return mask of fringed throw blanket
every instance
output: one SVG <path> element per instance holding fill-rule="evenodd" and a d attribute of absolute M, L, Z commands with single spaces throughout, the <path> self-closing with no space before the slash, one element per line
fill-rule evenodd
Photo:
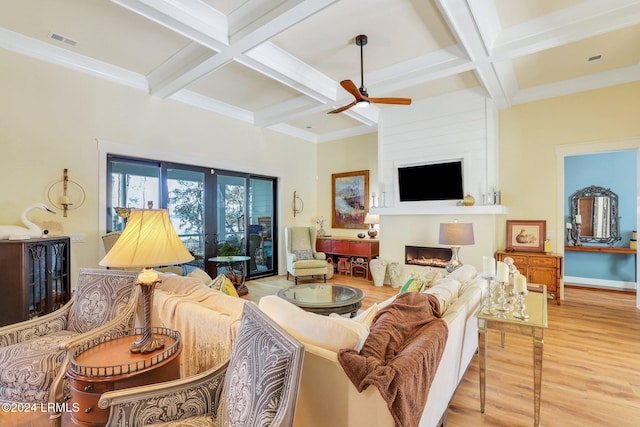
<path fill-rule="evenodd" d="M 161 275 L 162 281 L 156 290 L 152 317 L 154 326 L 162 326 L 180 331 L 182 340 L 182 350 L 180 358 L 181 368 L 181 377 L 187 377 L 221 364 L 229 359 L 240 321 L 245 300 L 228 296 L 204 286 L 196 280 L 186 277 L 166 275 Z"/>
<path fill-rule="evenodd" d="M 444 350 L 448 334 L 447 323 L 437 317 L 439 306 L 437 298 L 429 294 L 411 292 L 399 295 L 395 301 L 379 311 L 370 329 L 370 333 L 360 353 L 350 349 L 342 349 L 338 354 L 338 359 L 346 374 L 360 393 L 371 384 L 375 385 L 386 402 L 397 426 L 417 426 L 421 417 L 435 373 Z"/>

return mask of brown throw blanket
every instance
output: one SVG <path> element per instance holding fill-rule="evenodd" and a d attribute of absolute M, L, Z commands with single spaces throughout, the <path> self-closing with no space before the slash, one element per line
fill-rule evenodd
<path fill-rule="evenodd" d="M 411 292 L 399 295 L 393 302 L 379 312 L 373 322 L 369 334 L 360 353 L 350 349 L 342 349 L 338 354 L 338 359 L 346 374 L 360 393 L 371 384 L 375 385 L 386 402 L 397 426 L 417 426 L 421 417 L 435 373 L 444 350 L 448 334 L 447 324 L 437 316 L 439 305 L 437 298 L 429 294 Z"/>

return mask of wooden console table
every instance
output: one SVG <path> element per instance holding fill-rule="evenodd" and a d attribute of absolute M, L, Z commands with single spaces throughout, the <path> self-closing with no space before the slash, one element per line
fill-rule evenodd
<path fill-rule="evenodd" d="M 318 237 L 316 240 L 316 251 L 325 253 L 331 255 L 349 257 L 358 257 L 367 258 L 367 266 L 373 258 L 379 256 L 379 240 L 367 238 L 363 239 L 344 237 Z M 367 279 L 372 280 L 370 269 L 368 269 Z"/>
<path fill-rule="evenodd" d="M 536 283 L 546 285 L 547 293 L 553 296 L 557 304 L 560 305 L 560 288 L 563 277 L 563 256 L 556 254 L 550 254 L 535 252 L 515 252 L 500 251 L 496 253 L 496 261 L 504 261 L 504 258 L 511 257 L 514 261 L 516 267 L 527 279 L 527 283 Z"/>
<path fill-rule="evenodd" d="M 565 245 L 565 251 L 588 252 L 606 253 L 627 254 L 637 254 L 637 250 L 633 248 L 627 247 L 620 247 L 598 246 L 569 246 Z"/>
<path fill-rule="evenodd" d="M 178 379 L 180 374 L 179 355 L 181 351 L 181 341 L 179 332 L 163 328 L 154 328 L 154 335 L 165 340 L 165 347 L 146 354 L 130 352 L 131 343 L 141 337 L 137 329 L 135 334 L 117 338 L 102 342 L 88 343 L 74 352 L 67 370 L 71 388 L 70 395 L 71 419 L 75 425 L 90 427 L 106 425 L 110 413 L 109 409 L 101 409 L 98 405 L 99 399 L 104 392 Z"/>

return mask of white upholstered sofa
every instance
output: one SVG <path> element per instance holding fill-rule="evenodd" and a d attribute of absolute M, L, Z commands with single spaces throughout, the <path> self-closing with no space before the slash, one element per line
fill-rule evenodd
<path fill-rule="evenodd" d="M 376 387 L 370 386 L 360 394 L 347 376 L 338 360 L 338 351 L 345 346 L 361 347 L 368 331 L 367 323 L 374 317 L 375 311 L 389 304 L 395 296 L 352 319 L 333 319 L 339 325 L 329 324 L 332 320 L 310 313 L 301 313 L 298 308 L 273 296 L 261 298 L 259 307 L 305 345 L 305 359 L 294 425 L 307 427 L 318 426 L 394 426 L 394 420 Z M 473 266 L 465 265 L 449 275 L 427 267 L 404 266 L 404 277 L 415 271 L 434 279 L 428 292 L 436 294 L 441 303 L 441 316 L 448 328 L 448 336 L 419 423 L 421 427 L 437 426 L 446 419 L 447 408 L 454 393 L 477 349 L 477 321 L 474 316 L 486 289 L 486 281 L 480 278 Z"/>

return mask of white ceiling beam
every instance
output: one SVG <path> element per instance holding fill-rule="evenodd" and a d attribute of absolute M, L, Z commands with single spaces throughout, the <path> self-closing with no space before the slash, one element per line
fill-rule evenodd
<path fill-rule="evenodd" d="M 269 127 L 278 123 L 292 120 L 297 118 L 319 113 L 327 109 L 326 105 L 317 102 L 305 96 L 301 96 L 255 112 L 254 115 L 256 126 Z"/>
<path fill-rule="evenodd" d="M 288 135 L 312 142 L 318 142 L 318 137 L 315 133 L 311 132 L 289 125 L 285 123 L 280 123 L 268 127 L 268 129 Z"/>
<path fill-rule="evenodd" d="M 505 29 L 500 33 L 491 49 L 490 55 L 492 59 L 498 61 L 511 59 L 549 49 L 580 40 L 592 37 L 640 23 L 640 0 L 621 0 L 595 1 L 591 0 L 566 8 L 562 9 Z"/>
<path fill-rule="evenodd" d="M 315 14 L 339 0 L 289 0 L 283 1 L 275 6 L 273 0 L 253 0 L 245 3 L 238 9 L 229 15 L 229 36 L 232 43 L 236 43 L 242 40 L 255 46 L 271 38 L 275 35 Z"/>
<path fill-rule="evenodd" d="M 167 97 L 181 89 L 199 77 L 203 71 L 208 72 L 212 67 L 206 62 L 216 55 L 214 51 L 195 42 L 192 42 L 186 47 L 182 49 L 162 64 L 148 74 L 149 88 L 149 94 L 160 97 Z"/>
<path fill-rule="evenodd" d="M 122 85 L 143 91 L 148 92 L 148 84 L 147 79 L 144 75 L 101 61 L 88 57 L 66 49 L 33 39 L 0 27 L 0 47 L 13 52 L 67 68 Z"/>
<path fill-rule="evenodd" d="M 254 124 L 253 113 L 243 109 L 199 94 L 188 90 L 182 90 L 170 96 L 170 99 L 185 103 L 202 109 L 210 111 L 235 119 L 248 123 Z"/>
<path fill-rule="evenodd" d="M 429 53 L 367 74 L 367 85 L 370 90 L 369 93 L 378 96 L 392 93 L 397 90 L 402 89 L 435 80 L 448 77 L 474 69 L 476 65 L 456 46 Z"/>
<path fill-rule="evenodd" d="M 472 13 L 465 0 L 436 0 L 437 5 L 459 43 L 476 67 L 474 71 L 483 87 L 499 108 L 503 108 L 510 105 L 509 100 L 504 92 L 502 85 L 498 77 L 493 68 L 488 56 L 488 49 L 485 45 L 477 29 L 476 19 Z M 487 6 L 495 7 L 493 2 Z"/>
<path fill-rule="evenodd" d="M 513 104 L 521 104 L 559 96 L 568 95 L 601 88 L 611 86 L 632 82 L 640 80 L 640 64 L 632 66 L 609 71 L 593 75 L 584 76 L 563 81 L 542 85 L 535 87 L 522 90 L 516 93 L 513 98 Z"/>
<path fill-rule="evenodd" d="M 336 82 L 269 41 L 250 50 L 240 62 L 258 71 L 319 101 L 336 100 L 337 89 Z"/>
<path fill-rule="evenodd" d="M 296 24 L 338 0 L 295 0 L 287 1 L 274 8 L 272 2 L 261 0 L 248 2 L 236 12 L 232 13 L 228 20 L 224 16 L 204 14 L 205 19 L 212 18 L 214 23 L 208 25 L 217 25 L 225 30 L 224 39 L 220 33 L 215 33 L 221 43 L 211 44 L 201 36 L 202 28 L 200 20 L 189 21 L 185 18 L 202 9 L 193 3 L 202 3 L 196 0 L 189 0 L 186 6 L 179 8 L 168 6 L 168 0 L 158 3 L 147 0 L 113 0 L 148 18 L 161 23 L 167 27 L 183 34 L 198 43 L 217 51 L 218 54 L 208 56 L 192 46 L 186 48 L 186 52 L 177 54 L 174 60 L 167 61 L 150 74 L 151 92 L 155 96 L 168 97 L 208 73 L 234 60 L 247 65 L 278 81 L 279 73 L 273 66 L 263 66 L 244 57 L 246 52 L 257 47 L 281 31 Z M 179 24 L 188 25 L 190 21 L 196 26 L 190 31 L 185 31 Z M 289 86 L 297 89 L 304 87 L 310 89 L 303 81 Z M 233 43 L 228 42 L 228 31 L 237 31 L 233 36 Z M 185 66 L 185 63 L 191 64 L 191 68 Z M 229 30 L 229 22 L 234 28 Z M 154 9 L 147 3 L 153 3 Z"/>
<path fill-rule="evenodd" d="M 347 138 L 367 134 L 377 131 L 377 127 L 363 125 L 361 126 L 353 127 L 346 129 L 338 131 L 321 134 L 317 137 L 317 142 L 324 142 L 333 141 L 342 138 Z"/>
<path fill-rule="evenodd" d="M 212 49 L 218 51 L 228 45 L 228 28 L 226 16 L 199 0 L 182 0 L 178 2 L 171 0 L 110 0 L 113 2 L 139 15 L 157 23 L 171 30 Z"/>

